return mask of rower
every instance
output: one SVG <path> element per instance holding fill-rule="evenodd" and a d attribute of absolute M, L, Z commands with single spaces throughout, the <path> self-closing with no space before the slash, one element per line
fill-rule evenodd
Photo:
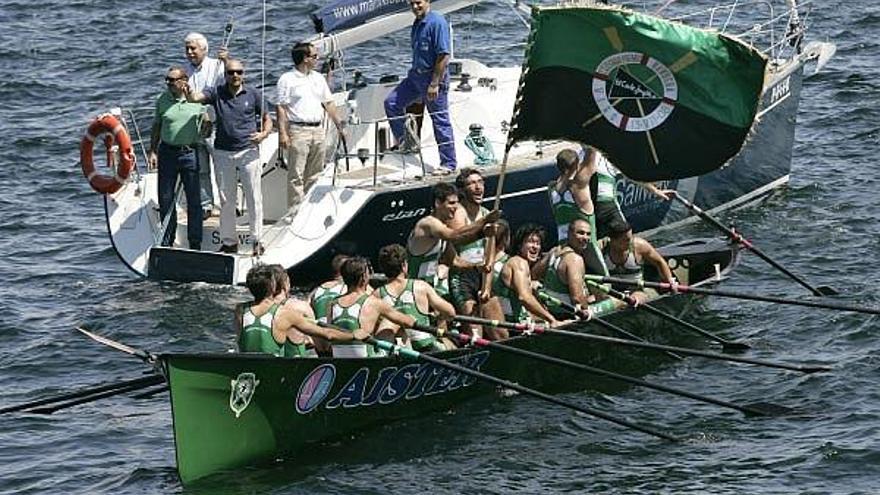
<path fill-rule="evenodd" d="M 256 301 L 244 310 L 240 320 L 241 330 L 238 340 L 240 352 L 260 352 L 282 357 L 311 357 L 316 355 L 306 349 L 306 340 L 309 334 L 333 340 L 350 340 L 363 335 L 332 331 L 328 331 L 311 323 L 301 312 L 305 306 L 286 300 L 289 287 L 289 278 L 285 284 L 286 273 L 280 265 L 265 265 L 259 264 L 250 269 L 246 278 L 246 285 Z M 279 269 L 285 276 L 279 277 Z"/>
<path fill-rule="evenodd" d="M 584 259 L 580 254 L 590 244 L 591 226 L 586 220 L 578 218 L 570 222 L 565 244 L 555 246 L 532 268 L 532 273 L 535 278 L 542 280 L 544 291 L 565 303 L 580 308 L 588 309 L 588 305 L 595 301 L 595 297 L 587 289 L 583 278 L 586 273 Z M 554 314 L 558 314 L 554 308 L 550 308 Z"/>
<path fill-rule="evenodd" d="M 605 160 L 596 150 L 589 147 L 583 147 L 580 154 L 572 149 L 566 149 L 559 152 L 556 158 L 559 178 L 548 185 L 548 189 L 551 207 L 556 225 L 559 244 L 565 244 L 569 231 L 569 223 L 576 219 L 581 219 L 589 223 L 591 236 L 587 249 L 582 251 L 584 258 L 593 273 L 606 274 L 596 243 L 596 210 L 598 203 L 593 201 L 593 194 L 608 194 L 608 176 L 597 172 L 599 162 Z M 593 178 L 599 178 L 597 193 L 591 192 L 591 182 Z M 614 198 L 614 184 L 612 175 L 611 182 L 611 194 Z M 608 210 L 605 206 L 606 200 L 603 204 L 603 213 Z"/>
<path fill-rule="evenodd" d="M 631 226 L 625 222 L 614 222 L 609 227 L 609 237 L 599 241 L 605 263 L 608 268 L 610 276 L 636 281 L 643 281 L 643 266 L 646 261 L 652 264 L 657 270 L 662 280 L 676 287 L 677 283 L 666 261 L 646 239 L 633 235 Z M 650 298 L 646 291 L 640 290 L 632 293 L 638 302 L 644 302 Z M 614 287 L 619 290 L 627 290 L 632 287 Z"/>
<path fill-rule="evenodd" d="M 511 322 L 526 322 L 534 316 L 554 326 L 562 325 L 532 294 L 530 267 L 539 260 L 545 233 L 543 228 L 535 224 L 525 224 L 517 230 L 514 243 L 515 255 L 511 256 L 505 251 L 510 243 L 510 230 L 506 220 L 497 220 L 494 227 L 495 239 L 495 252 L 493 256 L 492 298 L 484 304 L 482 315 L 486 318 Z M 507 330 L 485 328 L 487 338 L 494 340 L 508 338 Z"/>
<path fill-rule="evenodd" d="M 333 278 L 324 282 L 315 288 L 309 295 L 309 303 L 316 317 L 319 322 L 326 323 L 329 307 L 333 300 L 346 292 L 347 288 L 341 277 L 340 270 L 342 265 L 350 256 L 343 254 L 336 254 L 331 261 L 331 265 L 333 272 Z"/>
<path fill-rule="evenodd" d="M 368 335 L 373 335 L 379 339 L 394 341 L 394 332 L 389 329 L 379 329 L 379 323 L 383 317 L 402 328 L 411 328 L 416 322 L 415 318 L 397 311 L 388 303 L 375 296 L 369 284 L 371 272 L 368 260 L 358 256 L 347 259 L 341 266 L 341 274 L 348 291 L 334 300 L 330 307 L 329 314 L 330 323 L 344 331 L 357 333 L 360 328 Z M 359 343 L 338 344 L 334 343 L 332 347 L 333 357 L 370 357 L 386 355 L 385 353 L 365 344 Z"/>
<path fill-rule="evenodd" d="M 449 282 L 451 298 L 456 310 L 463 315 L 475 316 L 482 282 L 482 273 L 481 268 L 484 263 L 485 237 L 480 237 L 467 243 L 454 244 L 457 255 L 464 263 L 450 266 Z M 488 209 L 482 206 L 485 189 L 484 184 L 484 179 L 479 169 L 468 167 L 462 169 L 456 180 L 456 186 L 460 194 L 459 198 L 461 207 L 457 209 L 450 226 L 454 228 L 463 228 L 474 224 L 489 213 Z"/>
<path fill-rule="evenodd" d="M 439 313 L 442 326 L 455 315 L 455 309 L 451 304 L 438 295 L 432 286 L 422 280 L 407 278 L 407 254 L 405 248 L 398 244 L 391 244 L 380 249 L 378 256 L 379 269 L 389 278 L 387 283 L 376 290 L 373 294 L 391 305 L 397 310 L 414 318 L 418 324 L 431 325 L 431 311 Z M 433 335 L 406 327 L 406 333 L 414 350 L 421 352 L 436 350 L 444 350 L 454 347 L 445 338 L 443 342 L 437 340 Z"/>
<path fill-rule="evenodd" d="M 446 279 L 446 267 L 454 263 L 461 263 L 460 257 L 456 262 L 456 256 L 448 243 L 465 244 L 478 238 L 482 231 L 484 225 L 497 219 L 501 212 L 494 211 L 477 220 L 473 224 L 454 229 L 449 226 L 459 206 L 459 195 L 454 185 L 440 182 L 432 188 L 433 204 L 431 213 L 418 221 L 409 236 L 406 245 L 408 256 L 409 277 L 421 279 L 429 283 L 442 295 L 448 294 L 448 288 L 443 286 Z"/>

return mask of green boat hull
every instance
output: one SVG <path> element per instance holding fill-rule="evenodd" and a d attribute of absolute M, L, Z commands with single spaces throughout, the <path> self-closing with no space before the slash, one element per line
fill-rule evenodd
<path fill-rule="evenodd" d="M 160 356 L 169 383 L 178 471 L 184 484 L 223 470 L 297 455 L 305 449 L 375 425 L 446 409 L 476 396 L 494 393 L 495 387 L 434 364 L 413 361 L 398 357 L 343 359 L 290 359 L 258 354 L 232 353 L 166 354 Z M 620 389 L 620 385 L 557 366 L 541 365 L 510 353 L 466 348 L 433 354 L 438 357 L 545 392 L 557 392 L 588 389 L 611 391 Z M 549 335 L 514 337 L 505 344 L 631 375 L 643 375 L 669 358 L 663 354 L 606 344 L 596 344 L 571 337 Z M 704 243 L 666 252 L 682 281 L 698 286 L 717 282 L 715 264 L 723 276 L 734 266 L 738 253 L 724 244 Z M 655 341 L 661 334 L 657 319 L 626 309 L 602 317 Z M 690 295 L 659 298 L 653 305 L 682 315 L 694 301 Z M 589 323 L 572 329 L 601 333 Z M 668 326 L 662 334 L 670 343 Z"/>

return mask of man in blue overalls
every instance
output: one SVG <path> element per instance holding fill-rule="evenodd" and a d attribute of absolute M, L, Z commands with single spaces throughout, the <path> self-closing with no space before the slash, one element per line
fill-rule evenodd
<path fill-rule="evenodd" d="M 441 165 L 451 170 L 456 168 L 455 150 L 452 129 L 448 109 L 448 99 L 449 77 L 447 69 L 451 51 L 450 28 L 441 14 L 430 11 L 430 0 L 410 0 L 410 6 L 416 18 L 411 28 L 412 66 L 406 78 L 389 94 L 384 103 L 386 114 L 390 119 L 390 125 L 399 148 L 404 141 L 405 119 L 400 118 L 404 113 L 407 106 L 419 100 L 424 100 L 431 117 L 435 139 L 438 144 Z"/>

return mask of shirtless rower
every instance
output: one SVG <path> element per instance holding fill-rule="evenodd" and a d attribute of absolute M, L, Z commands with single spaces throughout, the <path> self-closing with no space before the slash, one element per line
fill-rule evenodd
<path fill-rule="evenodd" d="M 407 254 L 405 248 L 398 244 L 391 244 L 380 249 L 378 256 L 379 269 L 389 278 L 388 282 L 374 292 L 377 297 L 390 304 L 397 310 L 412 317 L 420 324 L 431 325 L 432 312 L 439 314 L 441 327 L 456 314 L 453 306 L 439 295 L 427 282 L 407 277 Z M 417 351 L 444 350 L 455 347 L 445 339 L 439 342 L 435 335 L 408 328 L 406 332 L 412 348 Z"/>
<path fill-rule="evenodd" d="M 356 332 L 361 329 L 379 339 L 394 341 L 395 333 L 392 329 L 380 328 L 380 323 L 383 317 L 401 328 L 412 328 L 416 323 L 416 319 L 395 309 L 388 303 L 376 296 L 369 284 L 371 272 L 368 260 L 358 256 L 347 259 L 341 267 L 342 278 L 348 289 L 346 293 L 334 300 L 330 307 L 329 318 L 331 324 L 347 332 Z M 333 357 L 367 357 L 382 356 L 385 352 L 378 351 L 373 346 L 352 343 L 344 344 L 333 343 L 332 347 Z"/>
<path fill-rule="evenodd" d="M 511 256 L 506 251 L 510 241 L 510 230 L 506 220 L 495 221 L 495 248 L 492 283 L 492 297 L 483 307 L 482 314 L 484 318 L 514 322 L 523 322 L 535 317 L 547 322 L 552 326 L 558 326 L 565 323 L 556 319 L 537 299 L 532 292 L 531 265 L 537 262 L 541 254 L 541 248 L 545 235 L 544 229 L 536 224 L 525 224 L 517 230 L 513 246 L 515 254 Z M 492 340 L 507 338 L 509 333 L 503 329 L 486 329 L 486 337 Z"/>
<path fill-rule="evenodd" d="M 600 244 L 604 260 L 612 277 L 638 281 L 643 280 L 643 265 L 647 262 L 652 264 L 657 270 L 662 280 L 676 287 L 677 283 L 666 261 L 648 241 L 633 234 L 631 226 L 625 222 L 616 222 L 611 224 L 609 237 L 601 240 Z M 645 291 L 633 291 L 632 295 L 639 303 L 644 302 L 650 297 Z M 619 290 L 627 290 L 632 287 L 620 287 Z"/>
<path fill-rule="evenodd" d="M 285 286 L 283 279 L 277 275 L 279 266 L 259 264 L 250 269 L 246 278 L 246 285 L 254 298 L 254 303 L 243 308 L 240 320 L 241 330 L 238 340 L 240 352 L 261 352 L 283 357 L 308 357 L 305 345 L 305 335 L 312 335 L 333 340 L 350 340 L 364 337 L 363 333 L 350 334 L 324 329 L 313 324 L 301 313 L 302 307 L 290 302 L 280 300 L 286 297 L 290 282 Z"/>
<path fill-rule="evenodd" d="M 309 303 L 316 318 L 319 322 L 327 322 L 327 317 L 330 305 L 335 298 L 345 293 L 347 290 L 346 286 L 342 279 L 340 271 L 342 265 L 350 256 L 343 254 L 336 254 L 331 261 L 331 265 L 333 272 L 333 278 L 324 282 L 315 288 L 309 295 Z"/>
<path fill-rule="evenodd" d="M 442 281 L 445 277 L 444 269 L 441 268 L 441 263 L 446 266 L 457 263 L 464 267 L 468 266 L 456 257 L 449 244 L 464 244 L 477 239 L 481 234 L 485 224 L 496 220 L 501 213 L 497 211 L 491 212 L 469 225 L 454 229 L 448 225 L 454 217 L 459 205 L 458 191 L 453 185 L 446 183 L 438 183 L 433 188 L 433 205 L 431 213 L 418 221 L 411 232 L 406 245 L 408 256 L 409 277 L 423 280 L 429 283 L 442 295 L 446 293 L 442 287 Z"/>

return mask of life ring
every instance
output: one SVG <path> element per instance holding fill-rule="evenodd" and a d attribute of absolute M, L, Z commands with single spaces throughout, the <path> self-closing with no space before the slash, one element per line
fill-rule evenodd
<path fill-rule="evenodd" d="M 82 139 L 80 147 L 80 160 L 82 171 L 92 188 L 99 193 L 112 194 L 119 190 L 125 182 L 133 168 L 135 160 L 130 137 L 124 127 L 117 118 L 109 114 L 104 114 L 92 121 Z M 95 140 L 102 134 L 106 135 L 103 141 L 107 152 L 107 165 L 111 167 L 115 157 L 113 146 L 117 146 L 119 153 L 119 162 L 116 167 L 115 175 L 111 176 L 96 173 L 93 157 L 93 148 Z"/>

